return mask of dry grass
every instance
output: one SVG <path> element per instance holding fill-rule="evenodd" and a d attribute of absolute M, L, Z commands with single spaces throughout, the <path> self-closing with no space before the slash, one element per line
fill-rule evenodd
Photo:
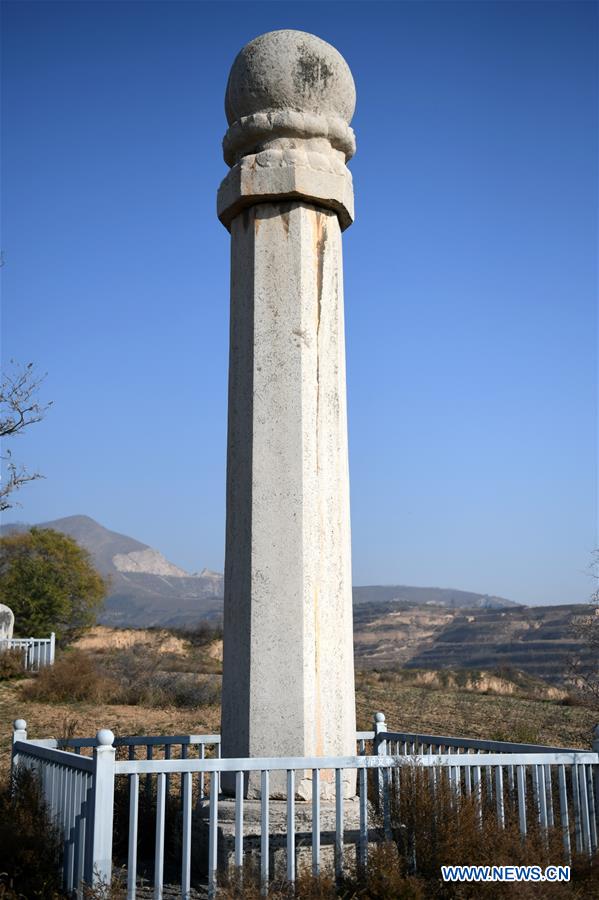
<path fill-rule="evenodd" d="M 589 748 L 592 729 L 599 716 L 598 711 L 587 707 L 564 704 L 563 700 L 552 700 L 528 696 L 483 694 L 452 687 L 436 689 L 415 685 L 407 673 L 396 671 L 377 672 L 370 670 L 356 673 L 357 688 L 356 697 L 358 728 L 364 730 L 371 728 L 373 711 L 384 711 L 389 726 L 414 732 L 466 736 L 526 743 L 538 743 L 557 746 Z"/>
<path fill-rule="evenodd" d="M 165 735 L 218 732 L 220 725 L 220 706 L 206 706 L 199 709 L 168 707 L 155 709 L 119 704 L 98 704 L 87 701 L 50 704 L 24 699 L 19 686 L 12 683 L 0 683 L 0 775 L 10 766 L 10 746 L 12 738 L 12 721 L 17 718 L 25 718 L 28 723 L 28 732 L 33 737 L 47 736 L 52 737 L 93 736 L 99 728 L 110 728 L 116 735 L 161 734 Z M 31 678 L 22 684 L 31 683 Z"/>
<path fill-rule="evenodd" d="M 563 700 L 568 697 L 568 691 L 545 682 L 541 679 L 529 675 L 521 671 L 500 666 L 497 670 L 463 669 L 441 669 L 437 670 L 419 669 L 401 669 L 402 682 L 407 685 L 427 687 L 433 690 L 454 690 L 484 694 L 504 695 L 537 700 Z M 379 679 L 393 681 L 397 674 L 398 669 L 386 668 L 378 671 Z"/>
<path fill-rule="evenodd" d="M 96 626 L 74 644 L 73 649 L 82 651 L 89 655 L 102 667 L 122 669 L 126 667 L 126 661 L 136 658 L 146 657 L 156 671 L 185 672 L 200 674 L 222 674 L 222 631 L 211 626 L 199 627 L 194 631 L 186 631 L 159 629 L 120 629 Z"/>

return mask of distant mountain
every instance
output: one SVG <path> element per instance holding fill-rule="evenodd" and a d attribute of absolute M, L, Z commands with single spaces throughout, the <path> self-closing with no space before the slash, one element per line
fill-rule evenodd
<path fill-rule="evenodd" d="M 38 524 L 70 535 L 89 552 L 98 570 L 110 578 L 110 592 L 98 619 L 102 624 L 125 627 L 145 627 L 155 625 L 181 626 L 195 623 L 203 619 L 219 619 L 222 615 L 223 576 L 206 569 L 197 574 L 191 574 L 169 562 L 160 552 L 128 536 L 107 529 L 88 516 L 76 515 Z M 21 523 L 2 525 L 2 533 L 26 530 L 29 526 Z"/>
<path fill-rule="evenodd" d="M 500 597 L 446 588 L 428 587 L 414 587 L 399 585 L 393 586 L 374 586 L 354 587 L 353 592 L 354 604 L 368 603 L 405 602 L 411 605 L 431 605 L 452 608 L 462 608 L 498 609 L 521 606 L 514 602 Z"/>
<path fill-rule="evenodd" d="M 88 550 L 96 566 L 101 573 L 110 577 L 111 590 L 98 620 L 103 624 L 123 627 L 172 626 L 192 625 L 203 619 L 216 619 L 222 617 L 223 575 L 206 569 L 193 575 L 171 563 L 157 550 L 128 536 L 109 530 L 88 516 L 76 515 L 39 524 L 69 535 Z M 353 587 L 354 605 L 401 602 L 412 606 L 431 605 L 450 608 L 490 608 L 495 609 L 518 606 L 511 601 L 492 596 L 445 588 L 421 588 L 400 585 Z M 28 525 L 15 523 L 2 526 L 2 532 L 28 529 Z"/>
<path fill-rule="evenodd" d="M 399 666 L 429 670 L 449 668 L 490 670 L 508 666 L 556 682 L 561 681 L 572 654 L 586 652 L 572 633 L 572 623 L 577 616 L 589 613 L 584 605 L 525 607 L 496 596 L 445 588 L 398 586 L 354 586 L 354 634 L 357 666 L 380 669 Z M 192 575 L 171 563 L 157 550 L 132 538 L 107 529 L 89 517 L 77 515 L 40 524 L 70 535 L 88 550 L 97 568 L 111 579 L 110 593 L 99 618 L 100 623 L 118 627 L 176 626 L 187 627 L 206 619 L 215 621 L 221 619 L 223 604 L 223 575 L 206 569 Z M 23 524 L 1 526 L 1 533 L 25 530 L 30 526 Z"/>

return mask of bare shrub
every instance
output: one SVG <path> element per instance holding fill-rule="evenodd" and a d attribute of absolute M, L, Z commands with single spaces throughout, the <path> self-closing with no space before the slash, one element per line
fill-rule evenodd
<path fill-rule="evenodd" d="M 321 874 L 318 878 L 307 872 L 299 872 L 295 884 L 284 881 L 271 881 L 266 896 L 272 900 L 333 900 L 338 897 L 345 897 L 349 900 L 351 895 L 339 891 L 333 878 L 327 874 Z M 226 900 L 261 900 L 265 895 L 261 888 L 259 876 L 256 872 L 250 873 L 244 873 L 243 879 L 233 875 L 220 878 L 218 896 Z"/>
<path fill-rule="evenodd" d="M 391 850 L 380 858 L 375 868 L 382 867 L 386 879 L 394 872 L 422 883 L 427 898 L 477 898 L 485 895 L 494 898 L 513 897 L 513 886 L 508 883 L 444 884 L 440 879 L 441 865 L 534 865 L 541 866 L 566 864 L 560 827 L 543 830 L 533 814 L 529 814 L 528 831 L 525 841 L 520 834 L 516 807 L 506 801 L 503 825 L 498 821 L 495 795 L 491 796 L 483 782 L 480 793 L 458 793 L 450 783 L 447 770 L 438 770 L 417 766 L 406 766 L 401 769 L 401 787 L 393 786 L 389 811 L 392 837 L 397 851 L 395 862 Z M 544 897 L 599 896 L 599 857 L 596 853 L 595 866 L 589 868 L 588 859 L 574 858 L 572 878 L 579 883 L 580 891 L 572 884 L 563 883 L 543 884 Z M 518 897 L 538 897 L 538 885 L 519 882 Z M 368 889 L 380 875 L 370 869 L 367 876 Z M 527 805 L 530 811 L 534 810 L 533 798 L 529 795 Z M 379 813 L 379 825 L 383 828 L 382 817 Z"/>
<path fill-rule="evenodd" d="M 189 628 L 173 628 L 169 629 L 174 635 L 190 642 L 191 646 L 200 647 L 206 646 L 217 640 L 222 640 L 223 636 L 223 628 L 220 622 L 215 623 L 208 621 L 202 621 Z"/>
<path fill-rule="evenodd" d="M 368 870 L 359 874 L 355 871 L 337 884 L 331 873 L 324 873 L 315 878 L 309 871 L 300 871 L 294 884 L 284 881 L 271 881 L 266 896 L 261 890 L 259 877 L 255 873 L 249 877 L 245 872 L 242 880 L 233 876 L 220 880 L 218 896 L 226 900 L 258 900 L 265 896 L 273 900 L 334 900 L 339 897 L 345 900 L 419 900 L 427 899 L 426 884 L 421 880 L 403 874 L 399 865 L 397 849 L 393 844 L 382 844 L 370 849 Z"/>
<path fill-rule="evenodd" d="M 127 687 L 121 686 L 120 702 L 135 705 L 158 708 L 174 706 L 180 708 L 194 708 L 209 705 L 217 705 L 220 701 L 220 682 L 212 679 L 203 679 L 190 673 L 181 673 L 159 672 L 154 674 L 151 683 L 132 681 Z"/>
<path fill-rule="evenodd" d="M 0 788 L 0 898 L 7 900 L 41 897 L 52 899 L 62 897 L 60 865 L 61 845 L 60 835 L 51 822 L 46 806 L 42 799 L 37 781 L 29 770 L 19 770 L 14 776 L 11 782 L 7 781 Z"/>
<path fill-rule="evenodd" d="M 159 684 L 170 704 L 182 708 L 194 708 L 204 706 L 220 704 L 221 694 L 221 685 L 220 678 L 201 677 L 190 674 L 164 673 L 159 680 Z"/>
<path fill-rule="evenodd" d="M 138 797 L 138 836 L 137 847 L 138 875 L 151 881 L 153 876 L 155 846 L 157 779 L 151 777 L 147 779 L 142 776 Z M 180 874 L 181 848 L 181 808 L 180 799 L 177 792 L 170 790 L 166 798 L 164 857 L 165 875 L 167 879 L 176 882 Z M 126 863 L 127 859 L 129 834 L 129 812 L 130 786 L 127 778 L 116 778 L 115 790 L 113 840 L 113 857 L 116 862 Z M 195 869 L 192 873 L 197 876 Z"/>
<path fill-rule="evenodd" d="M 404 766 L 401 771 L 400 789 L 393 783 L 386 831 L 382 812 L 371 803 L 371 818 L 379 827 L 379 844 L 370 846 L 366 868 L 349 871 L 337 885 L 329 873 L 316 878 L 306 873 L 299 876 L 295 888 L 286 882 L 271 883 L 267 896 L 273 900 L 327 900 L 338 897 L 350 900 L 474 900 L 485 896 L 491 900 L 507 898 L 575 898 L 581 900 L 599 896 L 599 854 L 592 860 L 578 856 L 572 860 L 571 883 L 544 883 L 520 882 L 516 889 L 512 883 L 444 883 L 441 878 L 441 865 L 534 865 L 541 866 L 566 864 L 560 827 L 541 829 L 532 813 L 529 817 L 529 830 L 525 841 L 520 835 L 516 810 L 506 801 L 503 826 L 497 819 L 495 797 L 488 794 L 484 783 L 480 795 L 458 794 L 449 781 L 447 770 L 437 770 L 434 782 L 432 769 L 416 766 Z M 232 878 L 223 880 L 220 895 L 230 900 L 257 900 L 261 896 L 259 880 L 245 875 L 242 882 Z M 369 778 L 369 797 L 376 797 L 376 779 Z M 533 811 L 532 797 L 528 797 L 528 808 Z"/>
<path fill-rule="evenodd" d="M 46 667 L 30 682 L 23 686 L 23 695 L 25 699 L 39 702 L 58 703 L 77 701 L 163 708 L 171 707 L 192 708 L 218 704 L 220 700 L 220 677 L 211 675 L 200 675 L 190 672 L 173 672 L 163 671 L 159 668 L 161 660 L 158 654 L 149 653 L 142 647 L 135 647 L 105 659 L 100 663 L 84 651 L 73 649 L 63 654 L 52 667 Z"/>
<path fill-rule="evenodd" d="M 24 675 L 23 649 L 9 648 L 11 649 L 0 650 L 0 680 L 7 680 L 11 678 L 20 677 Z"/>
<path fill-rule="evenodd" d="M 73 649 L 64 653 L 52 666 L 42 668 L 34 680 L 23 687 L 23 694 L 26 699 L 40 702 L 57 703 L 76 701 L 109 702 L 117 694 L 118 686 L 115 681 L 102 672 L 90 656 L 81 651 Z"/>
<path fill-rule="evenodd" d="M 593 707 L 593 702 L 582 694 L 570 692 L 559 701 L 560 705 L 572 707 Z"/>
<path fill-rule="evenodd" d="M 162 670 L 163 659 L 157 654 L 148 653 L 143 647 L 132 647 L 128 651 L 120 653 L 107 663 L 107 669 L 118 684 L 118 702 L 126 704 L 158 708 L 168 707 L 191 708 L 218 704 L 220 700 L 220 678 L 212 676 L 203 676 L 190 672 L 172 672 Z"/>

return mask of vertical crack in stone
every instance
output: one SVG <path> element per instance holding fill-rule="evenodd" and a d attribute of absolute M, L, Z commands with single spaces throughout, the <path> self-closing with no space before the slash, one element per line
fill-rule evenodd
<path fill-rule="evenodd" d="M 326 213 L 317 210 L 315 214 L 315 244 L 316 294 L 316 463 L 317 475 L 320 469 L 319 460 L 319 448 L 318 444 L 319 430 L 320 402 L 320 329 L 322 308 L 323 275 L 325 250 L 327 233 L 326 228 Z"/>
<path fill-rule="evenodd" d="M 327 232 L 326 228 L 327 214 L 317 209 L 314 213 L 315 230 L 314 235 L 315 270 L 316 274 L 316 419 L 315 424 L 316 432 L 315 436 L 316 450 L 316 474 L 318 479 L 320 471 L 320 392 L 321 388 L 320 379 L 320 329 L 322 317 L 322 302 L 325 252 Z M 320 676 L 321 662 L 320 655 L 321 645 L 320 610 L 317 584 L 314 591 L 315 687 L 315 725 L 316 749 L 317 755 L 321 755 L 323 751 L 321 681 Z M 319 539 L 323 533 L 322 513 L 319 489 L 318 512 Z"/>

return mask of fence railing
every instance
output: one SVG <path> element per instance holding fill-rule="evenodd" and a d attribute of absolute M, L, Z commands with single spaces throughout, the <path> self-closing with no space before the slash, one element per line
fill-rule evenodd
<path fill-rule="evenodd" d="M 380 820 L 384 837 L 391 837 L 391 802 L 412 766 L 431 771 L 433 790 L 443 777 L 455 796 L 473 798 L 481 819 L 492 809 L 501 828 L 508 817 L 516 822 L 523 838 L 532 827 L 561 828 L 565 856 L 569 859 L 572 852 L 592 854 L 597 848 L 599 801 L 599 726 L 594 733 L 593 751 L 539 747 L 486 741 L 480 751 L 465 739 L 385 731 L 384 715 L 377 714 L 374 730 L 357 734 L 358 755 L 347 757 L 224 759 L 218 755 L 218 736 L 115 738 L 108 730 L 99 731 L 92 746 L 90 738 L 51 742 L 27 740 L 24 721 L 15 722 L 14 763 L 36 769 L 53 818 L 63 827 L 65 839 L 65 887 L 77 890 L 81 881 L 111 882 L 115 785 L 128 780 L 126 872 L 128 898 L 136 898 L 138 879 L 138 839 L 140 835 L 140 796 L 143 782 L 153 800 L 154 858 L 144 872 L 151 872 L 155 898 L 163 897 L 167 805 L 174 802 L 180 806 L 176 818 L 169 821 L 168 835 L 179 828 L 181 897 L 191 897 L 192 845 L 198 849 L 191 832 L 199 817 L 207 834 L 207 879 L 210 896 L 216 892 L 219 869 L 219 834 L 224 804 L 233 809 L 230 863 L 242 874 L 248 842 L 259 859 L 260 880 L 265 889 L 271 877 L 271 853 L 275 840 L 271 817 L 273 802 L 281 809 L 281 800 L 271 800 L 273 784 L 283 784 L 284 824 L 278 822 L 277 841 L 283 826 L 286 878 L 295 881 L 298 851 L 306 838 L 298 839 L 299 813 L 298 787 L 311 781 L 310 836 L 312 873 L 321 872 L 323 843 L 331 839 L 329 818 L 324 831 L 321 816 L 324 787 L 333 804 L 332 848 L 336 874 L 343 872 L 347 845 L 354 844 L 357 864 L 366 865 L 369 843 L 377 837 Z M 358 780 L 357 822 L 348 822 L 347 785 Z M 258 823 L 249 824 L 245 816 L 250 783 L 259 802 Z M 233 787 L 230 799 L 220 795 L 220 777 L 227 772 Z M 372 782 L 369 804 L 368 771 L 374 772 L 374 793 Z M 197 743 L 199 752 L 192 757 L 185 750 Z M 163 745 L 161 759 L 149 750 Z M 177 759 L 168 749 L 179 744 Z M 376 752 L 364 754 L 371 740 Z M 145 758 L 136 758 L 139 747 Z M 411 753 L 413 743 L 419 752 Z"/>
<path fill-rule="evenodd" d="M 367 740 L 372 736 L 377 750 L 383 743 L 389 755 L 401 755 L 451 753 L 517 753 L 578 752 L 576 748 L 565 748 L 534 744 L 459 737 L 395 731 L 388 731 L 384 713 L 377 713 L 375 719 L 375 732 L 365 734 Z"/>
<path fill-rule="evenodd" d="M 53 665 L 55 660 L 55 635 L 53 632 L 49 638 L 13 638 L 0 640 L 0 652 L 11 650 L 23 650 L 23 666 L 25 670 L 32 671 L 37 671 L 44 666 Z"/>
<path fill-rule="evenodd" d="M 113 744 L 114 748 L 126 749 L 130 759 L 136 758 L 139 749 L 149 759 L 153 759 L 156 752 L 164 754 L 164 758 L 169 759 L 174 753 L 185 759 L 192 753 L 196 752 L 199 759 L 205 758 L 207 747 L 212 746 L 216 755 L 220 757 L 220 748 L 221 738 L 219 734 L 199 735 L 192 735 L 123 736 L 115 737 Z M 48 739 L 52 746 L 72 751 L 78 754 L 87 751 L 91 751 L 96 745 L 96 737 L 74 737 L 61 739 Z"/>
<path fill-rule="evenodd" d="M 487 800 L 496 802 L 499 819 L 504 822 L 504 772 L 507 778 L 507 790 L 510 798 L 517 797 L 521 833 L 526 834 L 526 797 L 527 769 L 518 762 L 520 757 L 528 758 L 530 787 L 541 828 L 554 827 L 557 818 L 554 808 L 554 793 L 559 801 L 559 815 L 563 836 L 564 849 L 569 859 L 571 853 L 568 805 L 568 795 L 572 798 L 576 852 L 594 852 L 597 848 L 597 818 L 599 814 L 599 767 L 581 761 L 581 750 L 574 748 L 562 748 L 533 744 L 387 730 L 384 714 L 376 713 L 375 720 L 374 752 L 380 755 L 400 756 L 413 758 L 426 755 L 436 760 L 445 755 L 453 757 L 447 768 L 455 790 L 470 795 L 473 790 L 485 789 Z M 570 772 L 571 786 L 566 785 L 566 765 L 554 762 L 557 757 L 562 758 L 564 753 L 571 757 Z M 593 750 L 599 754 L 599 725 L 594 731 Z M 493 758 L 499 754 L 504 760 L 504 765 L 497 765 Z M 463 755 L 476 757 L 478 762 L 464 761 Z M 541 755 L 541 763 L 532 763 L 532 755 Z"/>
<path fill-rule="evenodd" d="M 48 741 L 27 741 L 26 721 L 17 719 L 14 724 L 12 762 L 13 772 L 26 769 L 35 773 L 51 820 L 62 835 L 63 859 L 63 883 L 68 892 L 79 889 L 83 882 L 92 884 L 100 871 L 109 872 L 112 864 L 112 838 L 108 839 L 108 822 L 99 819 L 95 810 L 112 808 L 114 789 L 114 751 L 111 745 L 112 732 L 99 731 L 96 739 L 93 758 L 83 757 L 47 746 Z"/>
<path fill-rule="evenodd" d="M 156 754 L 162 754 L 162 758 L 169 759 L 174 756 L 185 759 L 196 754 L 199 759 L 205 759 L 207 748 L 212 748 L 211 756 L 221 757 L 221 734 L 192 735 L 123 736 L 115 737 L 113 746 L 117 749 L 117 758 L 119 758 L 119 750 L 126 749 L 129 760 L 137 758 L 139 749 L 147 759 L 154 759 Z M 43 745 L 72 751 L 78 754 L 92 751 L 96 744 L 96 737 L 75 737 L 60 739 L 46 739 Z M 371 745 L 375 738 L 375 731 L 362 731 L 356 733 L 356 752 L 360 755 L 366 755 L 367 745 Z"/>

